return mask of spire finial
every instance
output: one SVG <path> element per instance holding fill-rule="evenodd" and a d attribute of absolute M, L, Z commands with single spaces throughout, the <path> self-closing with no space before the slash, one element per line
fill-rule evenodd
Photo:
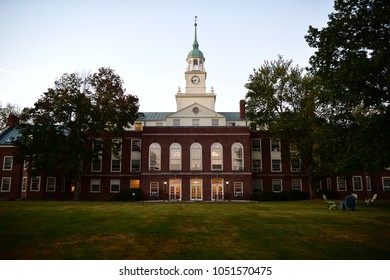
<path fill-rule="evenodd" d="M 199 43 L 198 45 L 197 38 L 197 18 L 199 17 L 195 16 L 194 24 L 195 30 L 195 38 L 194 43 L 193 45 L 194 49 L 198 49 Z"/>

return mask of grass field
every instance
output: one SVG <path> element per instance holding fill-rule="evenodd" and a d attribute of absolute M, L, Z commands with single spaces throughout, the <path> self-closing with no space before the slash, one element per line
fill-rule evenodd
<path fill-rule="evenodd" d="M 374 205 L 366 207 L 361 201 L 356 211 L 328 211 L 325 203 L 319 201 L 239 203 L 132 203 L 110 202 L 0 202 L 0 259 L 90 259 L 94 260 L 107 259 L 119 260 L 126 259 L 194 259 L 198 260 L 211 259 L 281 259 L 297 259 L 302 260 L 313 259 L 362 259 L 367 260 L 390 259 L 390 201 L 376 201 Z"/>

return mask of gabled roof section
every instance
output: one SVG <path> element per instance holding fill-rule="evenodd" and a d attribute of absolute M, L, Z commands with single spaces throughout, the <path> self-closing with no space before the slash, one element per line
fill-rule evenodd
<path fill-rule="evenodd" d="M 165 121 L 167 117 L 168 117 L 172 114 L 175 114 L 172 112 L 139 112 L 137 116 L 138 116 L 137 120 L 140 121 Z"/>
<path fill-rule="evenodd" d="M 176 112 L 169 116 L 169 118 L 225 118 L 225 116 L 200 104 L 196 103 L 194 103 Z"/>
<path fill-rule="evenodd" d="M 13 140 L 17 139 L 20 135 L 20 132 L 19 127 L 6 127 L 0 134 L 0 145 L 12 145 Z"/>

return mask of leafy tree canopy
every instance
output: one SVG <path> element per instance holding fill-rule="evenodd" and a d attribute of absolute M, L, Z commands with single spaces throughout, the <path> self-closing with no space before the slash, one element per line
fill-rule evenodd
<path fill-rule="evenodd" d="M 328 120 L 328 134 L 333 136 L 324 138 L 323 147 L 334 152 L 328 153 L 336 171 L 347 173 L 364 170 L 374 172 L 390 165 L 390 95 L 389 91 L 390 81 L 389 67 L 390 63 L 390 2 L 382 0 L 336 0 L 334 4 L 335 11 L 329 15 L 328 25 L 320 30 L 311 26 L 306 37 L 309 46 L 316 49 L 315 53 L 310 60 L 311 67 L 310 71 L 317 77 L 323 88 L 319 96 L 323 114 Z"/>
<path fill-rule="evenodd" d="M 0 104 L 0 131 L 6 127 L 8 118 L 11 115 L 20 116 L 21 112 L 21 110 L 19 106 L 15 104 L 8 103 L 3 107 L 1 106 L 1 102 Z"/>
<path fill-rule="evenodd" d="M 83 163 L 89 163 L 100 151 L 91 149 L 95 141 L 101 139 L 121 136 L 125 128 L 134 123 L 139 106 L 137 97 L 125 93 L 122 80 L 111 68 L 100 68 L 98 72 L 84 77 L 76 73 L 64 74 L 55 82 L 54 87 L 47 90 L 35 104 L 33 108 L 25 109 L 22 114 L 21 137 L 16 140 L 15 144 L 18 148 L 18 157 L 19 161 L 26 159 L 31 163 L 30 170 L 34 172 L 41 172 L 56 173 L 73 178 L 80 176 Z"/>

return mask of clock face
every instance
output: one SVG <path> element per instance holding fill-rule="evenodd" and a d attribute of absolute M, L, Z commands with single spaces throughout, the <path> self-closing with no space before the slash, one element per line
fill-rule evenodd
<path fill-rule="evenodd" d="M 198 84 L 200 82 L 200 78 L 198 76 L 194 76 L 191 78 L 191 82 L 194 84 Z"/>

